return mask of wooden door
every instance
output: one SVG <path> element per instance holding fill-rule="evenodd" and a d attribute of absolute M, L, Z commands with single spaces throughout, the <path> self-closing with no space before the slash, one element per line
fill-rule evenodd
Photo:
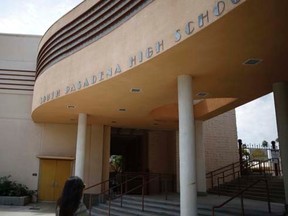
<path fill-rule="evenodd" d="M 56 200 L 60 197 L 65 183 L 68 178 L 71 174 L 71 161 L 65 160 L 58 160 L 56 164 L 55 178 L 54 185 L 54 200 Z"/>
<path fill-rule="evenodd" d="M 39 200 L 44 201 L 56 201 L 60 196 L 64 185 L 66 180 L 71 174 L 71 161 L 67 160 L 59 160 L 41 159 L 40 164 L 40 169 L 39 190 Z"/>

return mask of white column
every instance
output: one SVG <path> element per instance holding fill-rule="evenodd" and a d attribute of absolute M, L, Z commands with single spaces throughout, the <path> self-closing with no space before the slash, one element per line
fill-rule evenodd
<path fill-rule="evenodd" d="M 196 171 L 195 148 L 195 136 L 194 119 L 193 110 L 192 87 L 192 77 L 188 75 L 182 75 L 178 77 L 178 100 L 179 122 L 179 144 L 180 166 L 180 208 L 181 216 L 191 216 L 197 215 L 197 202 L 196 179 Z"/>
<path fill-rule="evenodd" d="M 206 195 L 206 189 L 207 191 L 206 184 L 206 174 L 205 155 L 205 149 L 203 141 L 203 122 L 201 121 L 195 121 L 195 125 L 196 141 L 196 166 L 197 186 L 197 191 L 198 195 Z"/>
<path fill-rule="evenodd" d="M 78 119 L 78 129 L 77 134 L 76 153 L 75 171 L 75 175 L 83 179 L 84 178 L 85 158 L 85 149 L 86 137 L 87 119 L 87 115 L 88 114 L 80 113 Z"/>
<path fill-rule="evenodd" d="M 285 204 L 286 212 L 288 212 L 288 83 L 275 83 L 273 86 L 274 98 L 276 115 L 277 123 L 278 134 L 280 151 L 282 164 L 283 176 L 285 192 Z"/>

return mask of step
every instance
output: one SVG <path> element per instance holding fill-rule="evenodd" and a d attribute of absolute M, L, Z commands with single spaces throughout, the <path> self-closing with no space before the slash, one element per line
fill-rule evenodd
<path fill-rule="evenodd" d="M 151 213 L 156 212 L 160 213 L 164 215 L 178 215 L 180 211 L 180 205 L 179 201 L 171 201 L 146 197 L 144 197 L 144 210 Z M 125 208 L 127 207 L 131 209 L 141 210 L 142 208 L 142 197 L 140 196 L 124 196 L 123 199 L 122 203 Z M 113 204 L 117 204 L 119 207 L 121 201 L 122 200 L 118 199 L 113 202 Z"/>
<path fill-rule="evenodd" d="M 243 197 L 247 199 L 247 198 L 250 199 L 254 200 L 267 201 L 267 197 L 265 196 L 261 196 L 257 195 L 259 196 L 252 194 L 244 194 Z M 285 199 L 286 198 L 282 196 L 276 197 L 278 196 L 270 196 L 270 202 L 280 203 L 284 203 Z M 237 193 L 231 192 L 221 192 L 220 195 L 225 196 L 229 196 L 231 197 L 235 195 Z M 213 193 L 209 192 L 209 193 L 218 195 L 218 192 Z"/>
<path fill-rule="evenodd" d="M 234 194 L 236 194 L 241 191 L 237 188 L 227 187 L 223 188 L 210 190 L 207 192 L 216 194 L 218 193 L 225 192 L 230 192 Z M 266 189 L 252 189 L 250 190 L 244 191 L 243 195 L 244 194 L 258 194 L 260 196 L 267 196 L 267 192 Z M 281 191 L 275 190 L 273 191 L 269 190 L 269 195 L 272 197 L 284 197 L 285 195 L 284 191 L 282 189 Z"/>
<path fill-rule="evenodd" d="M 113 216 L 162 216 L 164 215 L 169 216 L 176 216 L 180 215 L 180 209 L 178 212 L 170 213 L 156 212 L 158 213 L 154 212 L 153 213 L 146 210 L 144 212 L 137 210 L 135 210 L 125 207 L 122 208 L 120 207 L 111 206 L 110 215 Z M 103 216 L 108 214 L 108 205 L 106 204 L 101 204 L 100 206 L 94 207 L 93 206 L 92 215 Z M 198 208 L 198 216 L 211 216 L 211 208 L 207 207 L 201 207 L 203 208 Z M 222 210 L 217 210 L 216 216 L 219 212 L 219 215 L 224 216 L 230 216 L 235 215 L 235 211 L 231 211 L 230 213 Z"/>
<path fill-rule="evenodd" d="M 180 205 L 174 204 L 170 205 L 165 203 L 159 203 L 151 201 L 144 200 L 144 208 L 160 208 L 169 211 L 179 211 L 180 209 Z M 137 206 L 141 206 L 142 208 L 142 201 L 134 200 L 130 200 L 125 199 L 122 201 L 122 205 L 124 206 L 129 205 Z M 121 203 L 120 205 L 121 200 L 114 202 L 115 205 L 117 203 L 120 207 Z"/>
<path fill-rule="evenodd" d="M 148 196 L 144 197 L 145 203 L 148 202 L 163 204 L 169 205 L 180 206 L 180 201 L 178 200 L 169 200 L 169 196 L 168 195 L 168 200 L 165 200 L 164 198 L 164 194 L 162 199 L 162 197 L 158 198 L 154 198 L 150 196 Z M 132 195 L 126 195 L 122 197 L 124 198 L 122 199 L 131 200 L 142 201 L 142 196 Z"/>
<path fill-rule="evenodd" d="M 95 207 L 93 207 L 92 211 L 92 215 L 102 216 L 103 215 L 107 216 L 108 214 L 108 205 L 106 204 L 101 204 Z M 133 216 L 136 214 L 131 214 L 126 211 L 126 209 L 122 208 L 117 208 L 111 207 L 110 212 L 110 216 Z"/>
<path fill-rule="evenodd" d="M 230 181 L 232 182 L 227 182 L 219 186 L 208 190 L 208 193 L 215 194 L 219 194 L 228 196 L 232 196 L 236 194 L 241 190 L 254 183 L 255 183 L 255 181 L 259 179 L 263 179 L 264 176 L 259 175 L 254 175 L 252 176 L 244 176 L 239 179 L 235 180 Z M 273 202 L 278 202 L 283 203 L 285 200 L 285 196 L 283 179 L 282 177 L 266 176 L 266 178 L 268 180 L 268 184 L 270 196 L 270 200 Z M 267 200 L 267 198 L 266 185 L 264 181 L 260 181 L 255 185 L 251 188 L 244 192 L 244 196 L 245 198 L 249 198 L 257 200 Z"/>
<path fill-rule="evenodd" d="M 214 189 L 214 191 L 223 191 L 227 190 L 237 192 L 244 189 L 245 187 L 238 188 L 240 187 L 237 186 L 221 186 L 219 189 L 217 188 Z M 257 187 L 255 188 L 250 188 L 244 193 L 249 193 L 251 192 L 256 193 L 260 193 L 267 194 L 267 192 L 266 188 Z M 281 189 L 276 188 L 278 189 L 269 188 L 269 191 L 270 195 L 285 195 L 284 189 L 285 188 Z"/>
<path fill-rule="evenodd" d="M 144 216 L 157 216 L 161 215 L 174 216 L 180 215 L 180 211 L 178 212 L 170 212 L 164 211 L 160 209 L 154 208 L 153 209 L 149 208 L 145 208 L 144 211 L 142 211 L 140 206 L 127 205 L 122 207 L 113 205 L 111 205 L 111 213 L 110 215 L 125 216 L 135 215 Z M 107 215 L 108 209 L 108 205 L 106 204 L 102 204 L 96 207 L 93 207 L 93 213 L 97 211 L 99 212 L 99 208 L 101 208 Z"/>
<path fill-rule="evenodd" d="M 135 210 L 125 207 L 122 208 L 120 207 L 111 206 L 111 210 L 110 215 L 113 216 L 164 216 L 162 215 L 171 216 L 176 216 L 180 215 L 180 211 L 177 213 L 170 214 L 166 214 L 162 212 L 154 213 L 147 211 L 142 212 L 141 210 Z M 225 206 L 219 209 L 215 209 L 215 216 L 230 216 L 241 215 L 241 210 L 240 205 L 239 203 L 239 208 L 237 208 L 229 206 Z M 253 210 L 249 209 L 245 208 L 247 209 L 244 209 L 245 213 L 245 215 L 254 216 L 260 216 L 277 215 L 277 213 L 273 213 L 273 208 L 272 210 L 272 214 L 268 213 L 268 209 L 257 209 Z M 100 206 L 96 207 L 93 208 L 92 215 L 102 216 L 107 215 L 108 211 L 108 206 L 106 203 L 105 205 L 101 204 Z M 203 206 L 198 207 L 198 216 L 210 216 L 211 214 L 211 207 Z"/>
<path fill-rule="evenodd" d="M 147 205 L 146 202 L 144 206 L 144 210 L 145 212 L 154 213 L 160 213 L 164 215 L 178 215 L 180 211 L 180 207 L 178 208 L 169 208 L 162 205 Z M 140 210 L 141 212 L 142 206 L 134 203 L 129 203 L 129 200 L 127 203 L 126 201 L 124 205 L 123 203 L 123 207 L 135 210 Z M 120 205 L 119 206 L 120 208 Z"/>

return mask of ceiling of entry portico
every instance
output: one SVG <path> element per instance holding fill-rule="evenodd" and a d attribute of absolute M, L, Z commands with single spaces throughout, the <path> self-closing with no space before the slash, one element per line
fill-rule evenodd
<path fill-rule="evenodd" d="M 202 99 L 194 105 L 196 119 L 204 120 L 217 115 L 271 92 L 273 83 L 281 81 L 288 81 L 288 26 L 288 4 L 286 0 L 280 0 L 276 5 L 272 0 L 264 1 L 256 0 L 247 2 L 204 29 L 154 58 L 118 76 L 91 87 L 54 100 L 34 110 L 32 117 L 37 122 L 76 123 L 78 114 L 82 112 L 89 114 L 89 122 L 121 127 L 154 128 L 169 129 L 178 127 L 177 94 L 177 76 L 183 74 L 191 74 L 193 78 L 193 91 L 195 99 Z M 258 65 L 243 65 L 242 63 L 251 57 L 263 60 Z M 206 98 L 197 97 L 198 92 L 208 92 Z M 140 93 L 131 93 L 131 88 L 141 88 Z M 68 109 L 67 105 L 72 105 L 76 107 Z"/>

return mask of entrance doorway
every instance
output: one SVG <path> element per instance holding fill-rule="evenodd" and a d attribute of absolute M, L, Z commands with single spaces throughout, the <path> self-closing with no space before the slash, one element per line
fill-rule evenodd
<path fill-rule="evenodd" d="M 111 135 L 111 144 L 110 155 L 123 155 L 123 163 L 122 172 L 142 172 L 147 171 L 147 136 L 145 130 L 125 129 L 117 128 L 113 128 Z"/>
<path fill-rule="evenodd" d="M 40 168 L 39 189 L 39 200 L 44 201 L 56 201 L 60 196 L 62 192 L 65 182 L 71 174 L 72 166 L 71 160 L 49 159 L 40 159 Z"/>
<path fill-rule="evenodd" d="M 122 172 L 131 174 L 129 178 L 137 176 L 139 172 L 146 172 L 148 165 L 147 155 L 148 151 L 147 149 L 148 144 L 147 139 L 147 132 L 144 130 L 127 129 L 117 128 L 112 128 L 111 138 L 111 142 L 110 155 L 118 156 L 122 156 Z M 137 194 L 142 194 L 142 189 L 138 186 L 142 184 L 142 178 L 137 178 L 125 185 L 127 191 L 134 190 L 129 193 Z M 113 178 L 117 173 L 110 166 L 110 178 Z"/>

